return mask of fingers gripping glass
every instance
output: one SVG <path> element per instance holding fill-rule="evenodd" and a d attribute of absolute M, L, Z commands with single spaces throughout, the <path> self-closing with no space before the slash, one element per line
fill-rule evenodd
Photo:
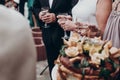
<path fill-rule="evenodd" d="M 64 30 L 64 37 L 62 38 L 67 39 L 70 37 L 66 34 L 68 33 Z M 68 16 L 68 13 L 59 13 L 59 15 Z M 62 19 L 66 21 L 68 19 Z"/>
<path fill-rule="evenodd" d="M 41 8 L 42 16 L 46 15 L 49 11 L 49 7 L 43 7 Z M 43 27 L 45 28 L 49 28 L 51 26 L 46 25 L 48 24 L 46 22 Z"/>

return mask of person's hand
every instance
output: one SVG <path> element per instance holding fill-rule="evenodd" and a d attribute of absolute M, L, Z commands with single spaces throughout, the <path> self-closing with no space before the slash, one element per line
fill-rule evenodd
<path fill-rule="evenodd" d="M 62 17 L 63 18 L 58 18 L 58 22 L 60 26 L 64 29 L 65 25 L 64 27 L 66 20 L 66 19 Z"/>
<path fill-rule="evenodd" d="M 65 24 L 67 20 L 70 20 L 71 22 L 72 18 L 70 15 L 63 15 L 61 14 L 57 16 L 59 25 L 65 30 L 67 30 L 65 28 Z"/>
<path fill-rule="evenodd" d="M 69 31 L 74 31 L 77 27 L 77 26 L 74 22 L 70 20 L 66 20 L 64 24 L 63 25 L 63 29 Z"/>
<path fill-rule="evenodd" d="M 72 17 L 69 15 L 58 15 L 57 18 L 60 19 L 65 19 L 72 20 Z"/>
<path fill-rule="evenodd" d="M 47 23 L 51 23 L 56 21 L 56 17 L 54 13 L 47 13 L 45 14 L 42 12 L 39 13 L 39 17 L 43 22 Z"/>

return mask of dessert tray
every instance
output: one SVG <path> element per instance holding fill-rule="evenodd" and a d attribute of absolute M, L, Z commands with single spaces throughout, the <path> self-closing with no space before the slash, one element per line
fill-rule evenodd
<path fill-rule="evenodd" d="M 114 47 L 112 47 L 112 43 L 109 41 L 103 41 L 99 38 L 90 38 L 82 36 L 76 33 L 73 33 L 68 40 L 63 39 L 64 41 L 64 46 L 63 44 L 61 51 L 60 49 L 60 54 L 55 62 L 56 65 L 55 66 L 53 69 L 52 74 L 53 80 L 119 80 L 120 76 L 120 49 L 118 49 Z"/>

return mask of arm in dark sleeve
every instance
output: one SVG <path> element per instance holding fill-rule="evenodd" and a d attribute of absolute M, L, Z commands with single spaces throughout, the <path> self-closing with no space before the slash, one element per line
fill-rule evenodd
<path fill-rule="evenodd" d="M 32 11 L 33 9 L 33 14 L 34 14 L 37 21 L 37 25 L 40 26 L 40 27 L 44 25 L 44 21 L 43 23 L 41 19 L 40 21 L 39 14 L 41 10 L 41 2 L 40 4 L 39 0 L 34 0 L 33 7 Z"/>
<path fill-rule="evenodd" d="M 73 7 L 77 4 L 78 0 L 72 0 L 72 7 Z"/>
<path fill-rule="evenodd" d="M 38 17 L 39 19 L 39 13 L 41 10 L 41 2 L 40 4 L 39 0 L 35 0 L 33 6 L 33 12 L 37 19 Z"/>
<path fill-rule="evenodd" d="M 71 15 L 72 15 L 71 12 L 73 6 L 72 5 L 72 1 L 74 0 L 67 0 L 69 1 L 69 5 L 68 14 Z"/>
<path fill-rule="evenodd" d="M 71 11 L 73 7 L 77 4 L 78 0 L 69 0 L 70 4 L 69 2 L 70 6 L 70 9 L 68 13 L 71 15 L 72 15 Z"/>

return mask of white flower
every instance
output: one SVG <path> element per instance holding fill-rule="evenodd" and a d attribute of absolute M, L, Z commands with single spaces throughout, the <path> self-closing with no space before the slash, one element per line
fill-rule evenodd
<path fill-rule="evenodd" d="M 74 57 L 78 55 L 79 54 L 78 47 L 69 47 L 66 49 L 65 50 L 66 55 L 70 57 Z"/>

